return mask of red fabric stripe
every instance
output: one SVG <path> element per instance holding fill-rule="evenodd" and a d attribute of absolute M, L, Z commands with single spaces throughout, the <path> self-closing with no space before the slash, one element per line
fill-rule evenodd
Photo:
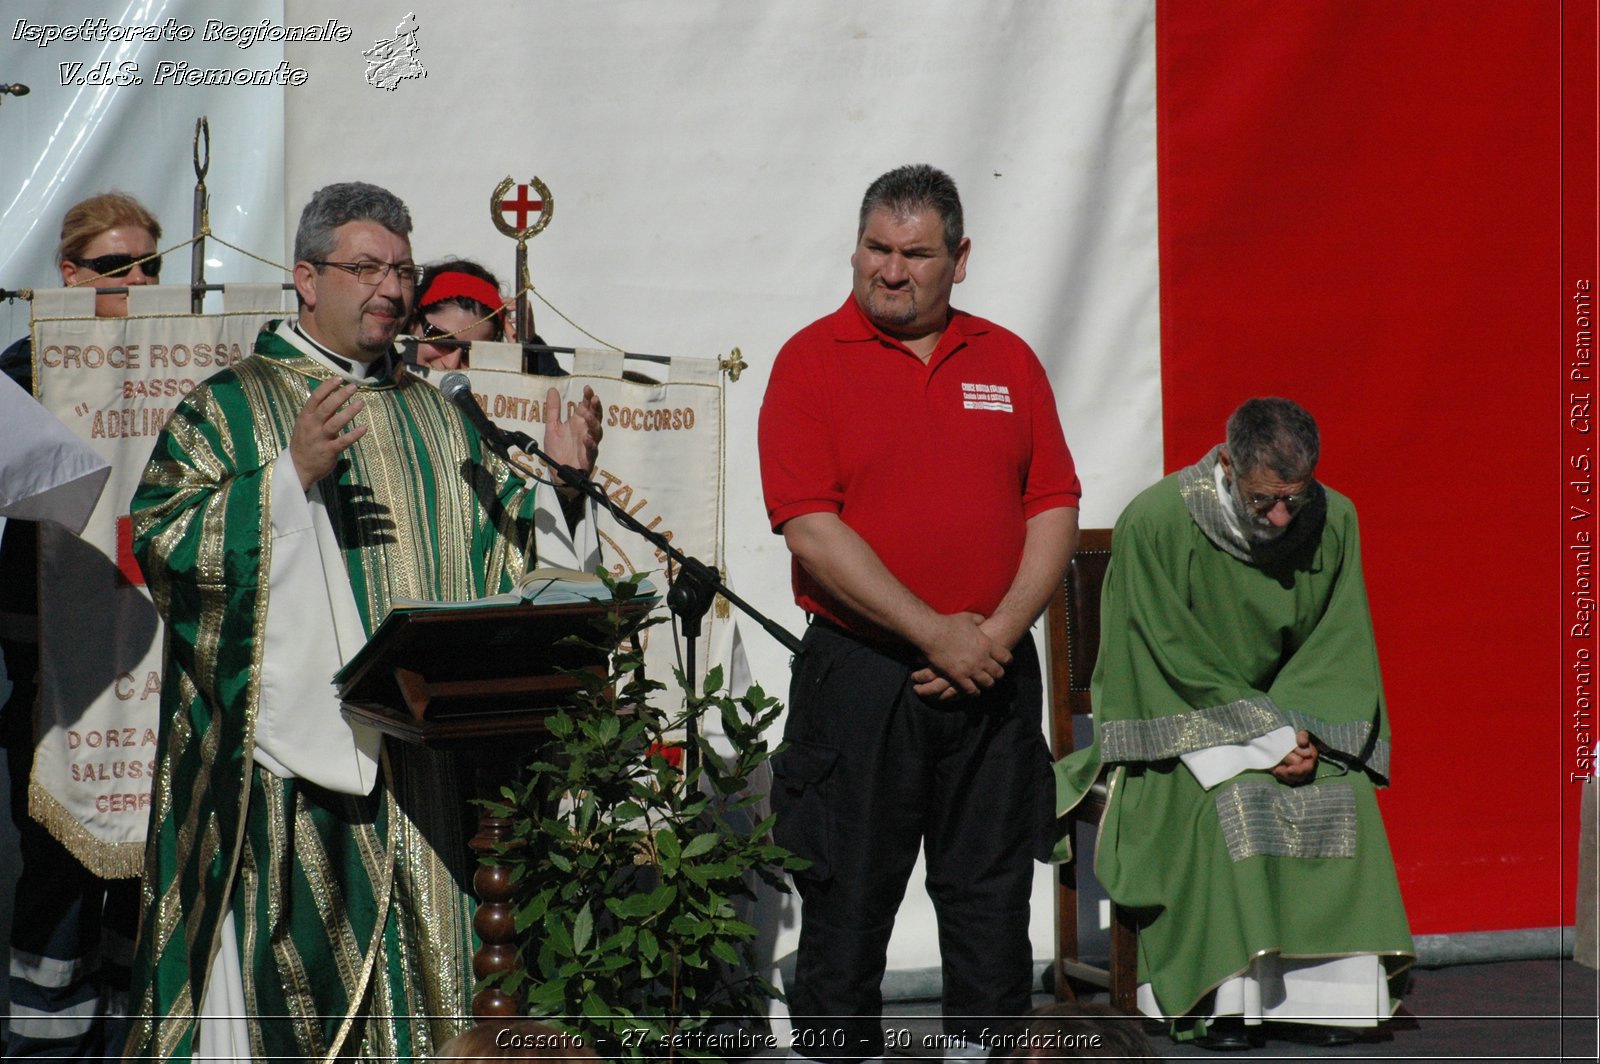
<path fill-rule="evenodd" d="M 146 582 L 133 550 L 133 538 L 131 530 L 131 516 L 125 515 L 117 518 L 115 523 L 117 556 L 116 563 L 120 583 L 132 586 L 144 586 Z"/>
<path fill-rule="evenodd" d="M 1564 735 L 1556 616 L 1561 598 L 1561 414 L 1552 400 L 1561 378 L 1562 14 L 1559 0 L 1329 0 L 1210 3 L 1159 0 L 1157 34 L 1164 430 L 1167 468 L 1189 464 L 1220 438 L 1226 414 L 1249 395 L 1283 394 L 1305 403 L 1324 426 L 1323 480 L 1353 497 L 1362 515 L 1366 568 L 1394 728 L 1394 787 L 1382 801 L 1414 931 L 1426 933 L 1551 926 L 1572 921 L 1572 890 L 1561 886 L 1576 840 L 1575 814 L 1562 819 Z"/>
<path fill-rule="evenodd" d="M 1561 380 L 1556 388 L 1558 405 L 1564 412 L 1562 489 L 1566 505 L 1561 536 L 1563 603 L 1560 666 L 1564 731 L 1560 777 L 1563 781 L 1564 810 L 1569 820 L 1580 795 L 1574 777 L 1594 774 L 1597 743 L 1595 683 L 1600 657 L 1600 624 L 1595 608 L 1594 558 L 1600 539 L 1600 490 L 1595 489 L 1600 458 L 1600 409 L 1596 404 L 1600 366 L 1595 354 L 1600 290 L 1600 144 L 1598 135 L 1600 83 L 1600 5 L 1592 1 L 1563 4 L 1562 243 Z M 1576 850 L 1577 843 L 1570 834 L 1564 838 L 1567 850 Z M 1576 884 L 1568 861 L 1563 868 L 1569 883 Z"/>

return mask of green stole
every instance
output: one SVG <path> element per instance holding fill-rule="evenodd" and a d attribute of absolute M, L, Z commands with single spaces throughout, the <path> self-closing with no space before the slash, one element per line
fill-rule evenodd
<path fill-rule="evenodd" d="M 200 385 L 180 403 L 158 441 L 132 505 L 136 551 L 167 632 L 160 743 L 131 1000 L 136 1016 L 129 1052 L 140 1059 L 188 1059 L 195 1047 L 195 1018 L 226 904 L 232 904 L 238 934 L 255 1059 L 424 1058 L 469 1016 L 472 983 L 469 821 L 453 757 L 390 743 L 375 793 L 353 797 L 271 774 L 252 763 L 271 553 L 272 472 L 311 389 L 336 374 L 277 335 L 272 322 L 259 335 L 254 355 Z M 362 385 L 359 424 L 369 428 L 320 486 L 368 634 L 397 597 L 457 601 L 507 589 L 533 552 L 533 493 L 483 446 L 475 431 L 428 384 L 402 371 L 391 379 Z"/>

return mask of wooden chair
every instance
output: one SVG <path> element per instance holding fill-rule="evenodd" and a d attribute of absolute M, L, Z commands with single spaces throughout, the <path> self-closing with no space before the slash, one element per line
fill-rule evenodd
<path fill-rule="evenodd" d="M 1061 758 L 1075 749 L 1074 718 L 1092 715 L 1090 682 L 1100 646 L 1100 593 L 1111 555 L 1111 529 L 1084 529 L 1060 591 L 1048 605 L 1048 641 L 1051 676 L 1051 722 L 1054 757 Z M 1078 895 L 1078 856 L 1075 838 L 1073 860 L 1058 866 L 1054 991 L 1058 1000 L 1076 996 L 1071 983 L 1108 989 L 1113 1007 L 1135 1013 L 1136 959 L 1136 928 L 1126 913 L 1113 903 L 1109 969 L 1096 968 L 1079 960 Z M 1101 780 L 1068 817 L 1068 831 L 1073 831 L 1079 821 L 1097 826 L 1105 813 L 1106 789 Z"/>

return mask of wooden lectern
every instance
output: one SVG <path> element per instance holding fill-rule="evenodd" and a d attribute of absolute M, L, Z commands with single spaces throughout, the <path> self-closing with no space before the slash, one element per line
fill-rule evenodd
<path fill-rule="evenodd" d="M 462 605 L 395 610 L 385 619 L 369 641 L 335 678 L 346 719 L 369 726 L 394 739 L 435 749 L 469 750 L 473 766 L 473 798 L 498 798 L 501 786 L 520 771 L 547 730 L 546 717 L 567 704 L 582 684 L 575 670 L 606 676 L 609 649 L 557 644 L 571 634 L 598 644 L 603 636 L 596 624 L 612 609 L 609 601 L 579 604 Z M 477 833 L 468 844 L 480 857 L 473 883 L 480 904 L 473 923 L 481 943 L 472 960 L 477 980 L 519 968 L 511 904 L 513 894 L 507 870 L 490 862 L 496 846 L 510 838 L 512 824 L 480 807 Z M 475 1019 L 521 1016 L 520 1004 L 497 987 L 480 991 L 472 1000 Z M 653 596 L 621 604 L 625 615 L 642 615 L 657 601 Z"/>

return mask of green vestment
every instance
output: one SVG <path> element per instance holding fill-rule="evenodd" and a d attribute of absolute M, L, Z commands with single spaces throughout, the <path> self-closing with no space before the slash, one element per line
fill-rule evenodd
<path fill-rule="evenodd" d="M 254 1059 L 424 1058 L 469 1017 L 472 988 L 469 817 L 452 756 L 390 743 L 373 794 L 357 797 L 275 775 L 253 762 L 272 548 L 273 473 L 310 391 L 335 373 L 279 337 L 272 322 L 258 336 L 255 354 L 199 386 L 180 403 L 158 441 L 132 506 L 136 552 L 167 630 L 158 765 L 143 887 L 143 915 L 134 964 L 132 1056 L 187 1060 L 196 1048 L 195 1019 L 226 907 L 234 912 Z M 359 389 L 365 405 L 353 423 L 368 428 L 319 486 L 345 566 L 326 578 L 348 580 L 368 635 L 397 598 L 462 600 L 509 588 L 532 545 L 532 492 L 484 447 L 473 429 L 431 386 L 403 371 Z"/>
<path fill-rule="evenodd" d="M 1374 788 L 1388 784 L 1389 730 L 1361 566 L 1356 513 L 1347 497 L 1325 490 L 1326 514 L 1301 512 L 1298 546 L 1267 564 L 1222 533 L 1214 452 L 1199 464 L 1168 477 L 1133 499 L 1116 525 L 1102 598 L 1101 647 L 1092 683 L 1096 743 L 1057 764 L 1062 809 L 1075 805 L 1104 764 L 1109 770 L 1109 803 L 1095 855 L 1095 873 L 1110 896 L 1139 921 L 1139 973 L 1167 1018 L 1190 1014 L 1210 991 L 1268 953 L 1294 960 L 1377 954 L 1392 978 L 1408 967 L 1413 948 Z M 1308 731 L 1322 748 L 1314 781 L 1291 788 L 1264 771 L 1245 771 L 1205 791 L 1178 755 L 1250 740 L 1284 726 Z"/>

